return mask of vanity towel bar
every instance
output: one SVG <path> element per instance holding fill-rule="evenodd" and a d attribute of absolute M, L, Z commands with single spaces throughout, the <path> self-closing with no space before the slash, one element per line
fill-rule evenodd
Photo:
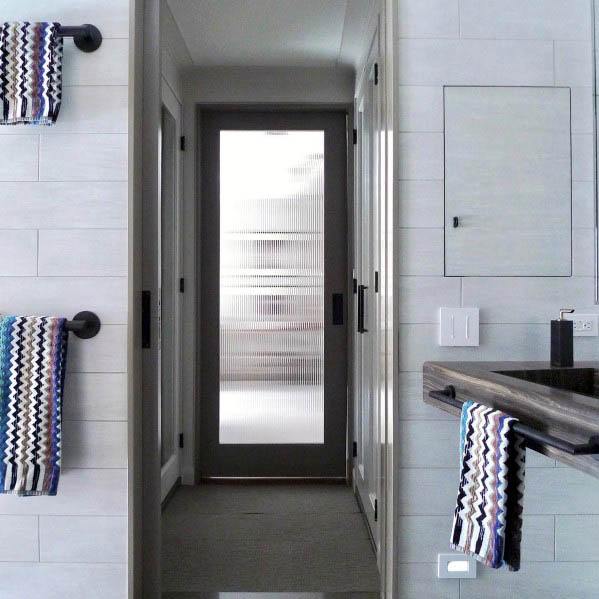
<path fill-rule="evenodd" d="M 512 429 L 526 440 L 539 444 L 550 446 L 571 455 L 599 455 L 599 436 L 592 436 L 586 444 L 574 444 L 537 430 L 520 422 L 515 422 Z M 461 409 L 463 402 L 456 398 L 455 386 L 448 385 L 442 391 L 438 390 L 429 391 L 429 397 L 455 407 Z"/>

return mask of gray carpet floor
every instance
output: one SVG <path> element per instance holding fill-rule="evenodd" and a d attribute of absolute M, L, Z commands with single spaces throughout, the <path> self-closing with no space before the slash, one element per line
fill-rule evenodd
<path fill-rule="evenodd" d="M 379 578 L 375 558 L 364 522 L 351 489 L 341 485 L 291 484 L 222 485 L 217 484 L 179 488 L 164 510 L 162 522 L 163 599 L 289 599 L 330 599 L 360 599 L 378 598 Z"/>

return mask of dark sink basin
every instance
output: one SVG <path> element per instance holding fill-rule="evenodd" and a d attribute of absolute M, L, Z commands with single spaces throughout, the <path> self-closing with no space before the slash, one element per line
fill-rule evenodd
<path fill-rule="evenodd" d="M 591 368 L 561 368 L 530 370 L 515 370 L 495 371 L 500 374 L 554 388 L 565 390 L 588 396 L 599 397 L 595 384 L 595 378 L 596 374 L 595 369 Z"/>

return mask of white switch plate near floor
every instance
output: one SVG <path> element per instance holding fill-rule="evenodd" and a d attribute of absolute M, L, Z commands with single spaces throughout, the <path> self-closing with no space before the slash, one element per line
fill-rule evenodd
<path fill-rule="evenodd" d="M 475 307 L 463 308 L 446 308 L 440 308 L 440 340 L 439 342 L 441 346 L 479 346 L 479 309 Z"/>
<path fill-rule="evenodd" d="M 576 313 L 566 314 L 565 318 L 574 322 L 574 336 L 599 336 L 599 314 L 580 314 Z"/>

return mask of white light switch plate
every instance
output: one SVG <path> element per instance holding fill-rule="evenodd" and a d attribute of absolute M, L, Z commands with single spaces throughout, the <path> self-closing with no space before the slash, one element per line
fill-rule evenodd
<path fill-rule="evenodd" d="M 440 308 L 440 340 L 439 342 L 441 346 L 479 346 L 479 309 L 475 307 L 465 308 L 446 308 Z"/>
<path fill-rule="evenodd" d="M 476 578 L 477 572 L 476 561 L 473 557 L 457 553 L 448 553 L 444 554 L 440 553 L 438 556 L 438 570 L 437 577 L 441 579 L 450 578 L 460 578 L 469 579 Z"/>

